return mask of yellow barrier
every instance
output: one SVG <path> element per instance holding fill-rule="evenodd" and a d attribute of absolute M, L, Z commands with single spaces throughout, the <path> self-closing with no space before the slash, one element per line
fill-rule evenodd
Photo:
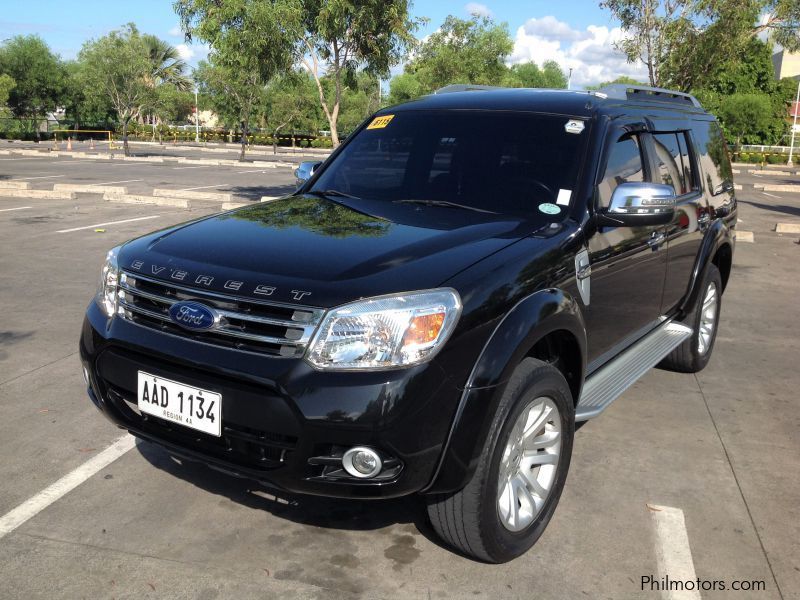
<path fill-rule="evenodd" d="M 58 133 L 78 134 L 91 133 L 100 133 L 107 134 L 109 146 L 109 150 L 118 149 L 122 147 L 114 145 L 114 142 L 112 136 L 112 131 L 108 130 L 51 130 L 50 133 L 55 133 L 54 139 L 57 144 L 58 142 Z"/>

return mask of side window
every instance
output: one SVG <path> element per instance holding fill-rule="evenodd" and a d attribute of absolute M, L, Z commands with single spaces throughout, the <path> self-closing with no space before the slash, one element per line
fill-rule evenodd
<path fill-rule="evenodd" d="M 732 184 L 732 172 L 725 139 L 718 124 L 712 121 L 695 122 L 693 130 L 694 137 L 697 144 L 697 156 L 703 173 L 704 181 L 707 191 L 713 196 L 723 193 L 726 188 Z"/>
<path fill-rule="evenodd" d="M 642 156 L 638 139 L 635 135 L 627 134 L 618 139 L 610 148 L 605 172 L 598 186 L 598 195 L 600 206 L 605 207 L 609 206 L 613 192 L 619 184 L 630 182 L 644 182 L 644 172 Z"/>
<path fill-rule="evenodd" d="M 678 135 L 683 172 L 683 177 L 685 185 L 684 193 L 699 189 L 698 180 L 694 171 L 695 168 L 692 161 L 692 157 L 689 151 L 689 147 L 692 139 L 688 136 L 688 132 L 680 132 Z"/>
<path fill-rule="evenodd" d="M 653 139 L 655 148 L 659 182 L 673 187 L 677 195 L 685 194 L 685 184 L 681 164 L 681 155 L 677 137 L 675 133 L 664 133 L 662 134 L 654 134 Z"/>

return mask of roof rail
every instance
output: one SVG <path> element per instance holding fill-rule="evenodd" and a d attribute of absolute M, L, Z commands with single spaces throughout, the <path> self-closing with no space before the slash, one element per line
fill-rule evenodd
<path fill-rule="evenodd" d="M 647 101 L 670 102 L 688 103 L 697 108 L 702 108 L 701 104 L 693 95 L 677 91 L 654 87 L 622 84 L 613 84 L 596 91 L 607 95 L 610 98 L 622 100 L 638 100 Z"/>
<path fill-rule="evenodd" d="M 451 84 L 435 90 L 434 94 L 438 94 L 458 92 L 469 91 L 483 91 L 488 90 L 507 89 L 497 86 L 493 86 L 473 84 Z"/>

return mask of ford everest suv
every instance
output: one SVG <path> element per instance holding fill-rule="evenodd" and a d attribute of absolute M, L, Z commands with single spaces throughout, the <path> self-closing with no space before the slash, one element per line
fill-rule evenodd
<path fill-rule="evenodd" d="M 468 88 L 461 86 L 383 110 L 364 122 L 291 196 L 193 220 L 130 241 L 108 252 L 95 302 L 88 308 L 79 344 L 91 401 L 115 424 L 184 458 L 295 493 L 366 499 L 422 494 L 434 529 L 453 547 L 482 561 L 506 562 L 529 549 L 552 518 L 567 476 L 576 424 L 596 416 L 654 365 L 695 373 L 709 362 L 732 262 L 737 208 L 726 146 L 718 124 L 692 96 L 653 88 L 611 87 L 598 92 Z"/>

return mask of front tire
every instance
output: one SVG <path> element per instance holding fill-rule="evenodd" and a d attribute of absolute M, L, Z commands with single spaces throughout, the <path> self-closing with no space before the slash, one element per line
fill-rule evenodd
<path fill-rule="evenodd" d="M 565 482 L 570 461 L 574 432 L 574 405 L 570 389 L 562 374 L 550 364 L 528 357 L 516 368 L 499 404 L 476 471 L 469 483 L 456 493 L 431 495 L 427 500 L 429 517 L 433 527 L 444 541 L 466 555 L 491 563 L 507 562 L 526 552 L 541 536 L 554 513 Z"/>

